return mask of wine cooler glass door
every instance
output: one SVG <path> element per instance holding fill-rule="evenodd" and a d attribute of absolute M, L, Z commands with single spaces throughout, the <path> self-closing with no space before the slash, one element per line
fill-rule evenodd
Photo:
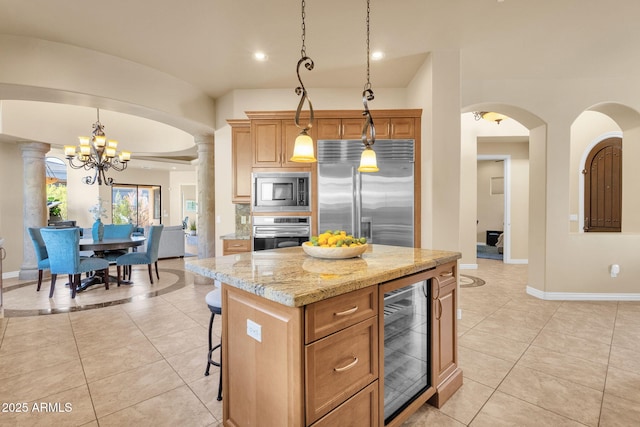
<path fill-rule="evenodd" d="M 429 371 L 430 363 L 429 356 L 430 352 L 429 345 L 428 281 L 421 281 L 411 285 L 384 293 L 384 409 L 385 425 L 390 421 L 426 389 L 430 386 L 430 378 Z"/>

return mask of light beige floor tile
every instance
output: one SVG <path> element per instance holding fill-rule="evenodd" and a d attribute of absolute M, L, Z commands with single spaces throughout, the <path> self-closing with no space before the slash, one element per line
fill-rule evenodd
<path fill-rule="evenodd" d="M 640 353 L 640 324 L 636 323 L 633 323 L 625 325 L 621 323 L 617 323 L 614 332 L 612 345 L 633 350 Z"/>
<path fill-rule="evenodd" d="M 518 327 L 538 330 L 542 329 L 552 316 L 552 314 L 532 311 L 521 311 L 503 307 L 491 315 L 488 319 L 504 325 L 513 325 Z"/>
<path fill-rule="evenodd" d="M 572 356 L 599 363 L 608 363 L 611 345 L 598 342 L 594 340 L 575 337 L 544 328 L 533 342 L 532 345 Z"/>
<path fill-rule="evenodd" d="M 491 316 L 481 322 L 472 329 L 489 334 L 506 338 L 523 343 L 530 344 L 536 337 L 539 333 L 539 329 L 533 329 L 521 326 L 517 323 L 512 323 L 500 319 L 496 319 Z"/>
<path fill-rule="evenodd" d="M 511 301 L 504 305 L 502 309 L 505 309 L 530 312 L 547 316 L 547 319 L 551 317 L 562 303 L 557 301 L 551 301 L 541 300 L 523 293 L 519 290 L 520 297 L 513 295 Z"/>
<path fill-rule="evenodd" d="M 410 417 L 403 423 L 403 427 L 421 427 L 428 426 L 451 427 L 460 427 L 465 425 L 441 412 L 437 409 L 427 404 L 426 404 L 421 407 Z"/>
<path fill-rule="evenodd" d="M 167 362 L 171 365 L 186 383 L 190 383 L 199 379 L 203 378 L 207 365 L 208 345 L 197 347 L 183 353 L 177 354 L 166 358 Z M 210 371 L 210 375 L 213 375 L 219 368 L 215 366 L 211 366 Z M 218 360 L 216 355 L 214 355 L 214 360 Z"/>
<path fill-rule="evenodd" d="M 22 317 L 12 318 L 7 323 L 7 327 L 5 333 L 6 337 L 24 336 L 24 335 L 36 332 L 51 331 L 51 333 L 70 331 L 70 325 L 69 316 L 66 314 L 57 314 L 55 315 L 44 316 Z"/>
<path fill-rule="evenodd" d="M 469 426 L 475 427 L 496 427 L 500 426 L 509 427 L 569 427 L 574 426 L 576 427 L 584 425 L 577 422 L 519 399 L 497 391 L 488 401 Z"/>
<path fill-rule="evenodd" d="M 144 320 L 135 320 L 136 324 L 145 335 L 150 338 L 158 337 L 169 334 L 182 331 L 199 326 L 198 324 L 185 314 L 176 310 L 176 312 L 170 316 L 160 315 L 144 318 Z"/>
<path fill-rule="evenodd" d="M 150 341 L 165 358 L 185 352 L 200 347 L 204 344 L 208 345 L 208 329 L 194 323 L 195 327 L 164 335 L 150 338 Z M 219 344 L 219 339 L 214 339 L 214 345 Z"/>
<path fill-rule="evenodd" d="M 603 303 L 584 301 L 565 301 L 558 309 L 553 316 L 568 319 L 579 320 L 586 326 L 596 326 L 602 328 L 613 328 L 617 310 L 617 302 L 601 302 Z"/>
<path fill-rule="evenodd" d="M 524 367 L 516 366 L 507 376 L 497 390 L 521 399 L 535 405 L 563 416 L 590 426 L 596 426 L 598 422 L 600 403 L 602 399 L 602 392 L 538 371 Z"/>
<path fill-rule="evenodd" d="M 72 341 L 67 345 L 56 345 L 47 347 L 45 352 L 40 348 L 23 351 L 0 356 L 0 380 L 17 375 L 31 374 L 35 367 L 40 368 L 45 368 L 68 362 L 79 361 L 79 356 L 77 348 Z"/>
<path fill-rule="evenodd" d="M 0 402 L 26 402 L 35 401 L 71 388 L 82 386 L 85 382 L 85 378 L 79 360 L 73 361 L 43 368 L 35 367 L 31 372 L 3 379 L 0 383 Z"/>
<path fill-rule="evenodd" d="M 611 352 L 609 366 L 628 371 L 638 374 L 640 374 L 640 357 L 637 351 L 615 346 L 611 346 Z"/>
<path fill-rule="evenodd" d="M 89 386 L 96 413 L 99 419 L 113 413 L 183 385 L 184 383 L 166 361 L 163 360 L 147 365 L 90 383 Z"/>
<path fill-rule="evenodd" d="M 610 345 L 613 334 L 613 327 L 609 328 L 602 327 L 601 325 L 588 325 L 581 318 L 561 317 L 554 315 L 545 326 L 543 330 L 548 330 L 588 340 L 591 340 L 605 344 Z"/>
<path fill-rule="evenodd" d="M 97 353 L 119 348 L 125 346 L 147 341 L 147 339 L 141 331 L 136 326 L 117 329 L 106 328 L 101 330 L 97 330 L 92 334 L 81 335 L 76 338 L 78 347 L 81 357 L 85 357 Z"/>
<path fill-rule="evenodd" d="M 615 427 L 619 426 L 623 427 L 640 425 L 640 406 L 637 402 L 606 394 L 605 393 L 603 401 L 599 427 Z"/>
<path fill-rule="evenodd" d="M 606 384 L 604 393 L 624 398 L 640 404 L 640 374 L 622 370 L 610 366 L 608 369 Z"/>
<path fill-rule="evenodd" d="M 467 329 L 471 329 L 488 316 L 469 310 L 462 310 L 462 318 L 458 322 L 458 327 L 463 327 Z"/>
<path fill-rule="evenodd" d="M 0 356 L 2 356 L 29 351 L 40 350 L 56 345 L 61 346 L 75 346 L 74 336 L 70 328 L 58 329 L 52 329 L 49 328 L 37 331 L 23 334 L 24 335 L 4 336 L 0 350 Z"/>
<path fill-rule="evenodd" d="M 529 345 L 526 343 L 480 331 L 474 328 L 459 339 L 459 345 L 467 347 L 483 353 L 504 359 L 510 361 L 516 361 Z"/>
<path fill-rule="evenodd" d="M 459 346 L 459 367 L 462 369 L 464 377 L 476 381 L 492 388 L 497 388 L 500 383 L 514 366 L 515 362 L 509 361 L 486 354 L 463 346 Z"/>
<path fill-rule="evenodd" d="M 97 352 L 82 358 L 82 362 L 86 377 L 88 382 L 93 382 L 114 375 L 156 362 L 162 359 L 161 355 L 152 344 L 145 339 L 137 341 L 133 344 L 123 346 L 123 347 Z"/>
<path fill-rule="evenodd" d="M 474 381 L 466 377 L 462 386 L 440 409 L 441 412 L 467 425 L 474 417 L 493 393 L 495 389 Z"/>
<path fill-rule="evenodd" d="M 142 426 L 146 425 L 153 426 L 191 426 L 195 427 L 211 425 L 217 421 L 187 386 L 182 386 L 159 395 L 99 419 L 100 427 L 132 425 Z"/>
<path fill-rule="evenodd" d="M 211 373 L 209 376 L 203 377 L 188 384 L 191 389 L 214 417 L 219 421 L 222 421 L 223 417 L 222 401 L 218 401 L 217 398 L 219 379 L 218 372 L 214 372 L 212 367 Z"/>
<path fill-rule="evenodd" d="M 607 364 L 592 362 L 546 349 L 541 347 L 531 346 L 524 354 L 518 362 L 516 366 L 522 366 L 533 369 L 601 391 L 603 391 L 607 372 Z"/>
<path fill-rule="evenodd" d="M 86 384 L 83 385 L 66 390 L 56 394 L 44 397 L 35 401 L 25 402 L 26 412 L 3 412 L 0 416 L 0 425 L 9 426 L 9 425 L 24 426 L 40 426 L 44 427 L 55 426 L 81 426 L 96 420 L 90 396 Z"/>

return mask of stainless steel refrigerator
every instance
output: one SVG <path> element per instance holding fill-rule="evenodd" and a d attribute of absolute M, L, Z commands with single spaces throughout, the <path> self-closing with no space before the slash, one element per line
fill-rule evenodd
<path fill-rule="evenodd" d="M 414 247 L 414 140 L 377 140 L 373 147 L 376 153 L 379 171 L 374 173 L 361 173 L 357 171 L 363 146 L 362 141 L 352 140 L 318 140 L 318 233 L 328 230 L 344 230 L 360 237 L 366 237 L 370 243 Z"/>

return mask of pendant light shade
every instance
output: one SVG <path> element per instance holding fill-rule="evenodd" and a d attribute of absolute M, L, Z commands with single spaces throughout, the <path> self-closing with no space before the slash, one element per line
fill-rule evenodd
<path fill-rule="evenodd" d="M 376 154 L 374 150 L 370 147 L 366 147 L 363 151 L 361 157 L 360 165 L 358 169 L 359 172 L 378 172 L 379 170 L 377 165 Z"/>
<path fill-rule="evenodd" d="M 314 155 L 314 147 L 312 138 L 303 130 L 296 138 L 294 148 L 293 155 L 289 160 L 295 162 L 307 163 L 316 162 L 317 160 Z"/>

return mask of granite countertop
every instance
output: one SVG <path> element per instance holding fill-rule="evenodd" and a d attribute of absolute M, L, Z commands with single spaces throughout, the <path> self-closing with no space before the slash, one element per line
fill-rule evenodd
<path fill-rule="evenodd" d="M 231 233 L 229 234 L 221 235 L 220 238 L 222 240 L 246 240 L 250 239 L 250 236 L 246 234 L 241 234 Z"/>
<path fill-rule="evenodd" d="M 374 285 L 422 271 L 432 269 L 439 265 L 462 258 L 459 252 L 380 245 L 369 245 L 367 251 L 359 257 L 342 260 L 329 260 L 313 258 L 305 254 L 301 247 L 296 247 L 244 253 L 185 262 L 186 270 L 221 281 L 235 287 L 287 306 L 298 307 L 352 291 Z"/>

